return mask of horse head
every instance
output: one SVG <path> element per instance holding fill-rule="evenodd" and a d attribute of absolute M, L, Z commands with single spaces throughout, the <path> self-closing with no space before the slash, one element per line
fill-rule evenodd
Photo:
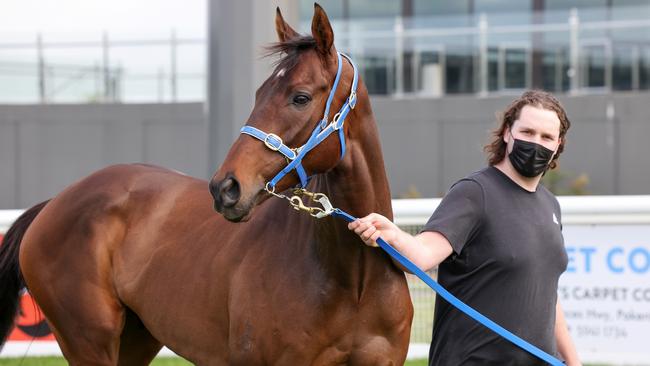
<path fill-rule="evenodd" d="M 285 22 L 278 7 L 276 15 L 276 31 L 280 41 L 269 47 L 270 54 L 279 54 L 283 56 L 268 79 L 256 90 L 254 107 L 240 135 L 231 147 L 223 163 L 211 179 L 209 185 L 214 201 L 214 209 L 223 214 L 226 219 L 236 222 L 248 219 L 253 208 L 268 198 L 267 192 L 280 192 L 298 185 L 304 187 L 311 176 L 327 172 L 337 166 L 345 151 L 345 140 L 351 123 L 343 123 L 347 115 L 356 105 L 357 70 L 351 60 L 335 50 L 332 28 L 325 11 L 316 3 L 309 36 L 300 35 Z"/>

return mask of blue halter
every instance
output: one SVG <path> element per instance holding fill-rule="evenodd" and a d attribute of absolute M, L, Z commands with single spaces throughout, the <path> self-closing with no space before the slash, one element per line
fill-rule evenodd
<path fill-rule="evenodd" d="M 337 56 L 338 65 L 336 77 L 325 106 L 324 114 L 322 119 L 315 128 L 306 143 L 299 148 L 293 149 L 285 145 L 282 140 L 278 135 L 271 133 L 266 133 L 254 127 L 247 125 L 243 126 L 240 132 L 251 136 L 263 142 L 268 148 L 281 154 L 287 159 L 288 165 L 277 174 L 272 180 L 267 183 L 265 188 L 270 192 L 274 192 L 276 184 L 286 175 L 295 169 L 299 177 L 301 188 L 305 188 L 309 182 L 310 178 L 302 165 L 302 160 L 306 154 L 327 138 L 331 134 L 335 131 L 339 131 L 339 135 L 341 150 L 341 154 L 340 158 L 342 159 L 345 153 L 345 139 L 343 126 L 347 115 L 355 107 L 357 99 L 356 92 L 358 81 L 358 72 L 356 66 L 350 57 L 337 51 Z M 335 95 L 342 71 L 342 56 L 346 58 L 352 66 L 354 71 L 353 79 L 349 95 L 339 112 L 335 114 L 330 123 L 328 125 L 329 112 L 331 104 Z"/>

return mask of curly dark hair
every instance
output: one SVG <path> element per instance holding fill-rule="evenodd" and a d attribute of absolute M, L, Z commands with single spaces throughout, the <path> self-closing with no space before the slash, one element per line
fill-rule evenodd
<path fill-rule="evenodd" d="M 565 136 L 571 124 L 561 103 L 550 93 L 540 90 L 529 90 L 513 101 L 499 117 L 499 126 L 491 133 L 492 141 L 483 148 L 486 153 L 489 165 L 494 165 L 500 162 L 505 158 L 506 152 L 506 143 L 502 140 L 506 130 L 510 129 L 515 121 L 519 118 L 522 108 L 528 105 L 556 112 L 560 122 L 560 132 L 559 136 L 561 141 L 557 151 L 547 169 L 554 169 L 557 165 L 556 161 L 564 149 L 566 140 Z"/>

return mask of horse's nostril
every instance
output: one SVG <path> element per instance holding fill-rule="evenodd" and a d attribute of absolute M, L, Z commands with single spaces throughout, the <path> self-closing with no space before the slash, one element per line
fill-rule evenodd
<path fill-rule="evenodd" d="M 235 205 L 238 201 L 240 197 L 240 186 L 237 180 L 233 177 L 229 177 L 222 181 L 219 191 L 221 199 L 224 207 L 231 207 Z"/>
<path fill-rule="evenodd" d="M 220 183 L 216 181 L 212 180 L 211 180 L 209 184 L 209 190 L 211 194 L 215 199 L 218 197 L 219 191 L 219 187 Z"/>

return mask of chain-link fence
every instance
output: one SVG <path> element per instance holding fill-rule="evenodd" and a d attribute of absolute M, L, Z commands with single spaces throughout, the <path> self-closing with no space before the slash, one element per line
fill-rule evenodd
<path fill-rule="evenodd" d="M 407 273 L 407 279 L 410 293 L 414 308 L 414 317 L 411 330 L 411 343 L 430 343 L 432 335 L 433 317 L 435 298 L 435 292 L 427 285 L 414 275 Z M 406 232 L 415 235 L 422 229 L 423 225 L 404 225 L 399 227 Z M 437 269 L 433 269 L 427 273 L 435 280 L 437 277 Z"/>

